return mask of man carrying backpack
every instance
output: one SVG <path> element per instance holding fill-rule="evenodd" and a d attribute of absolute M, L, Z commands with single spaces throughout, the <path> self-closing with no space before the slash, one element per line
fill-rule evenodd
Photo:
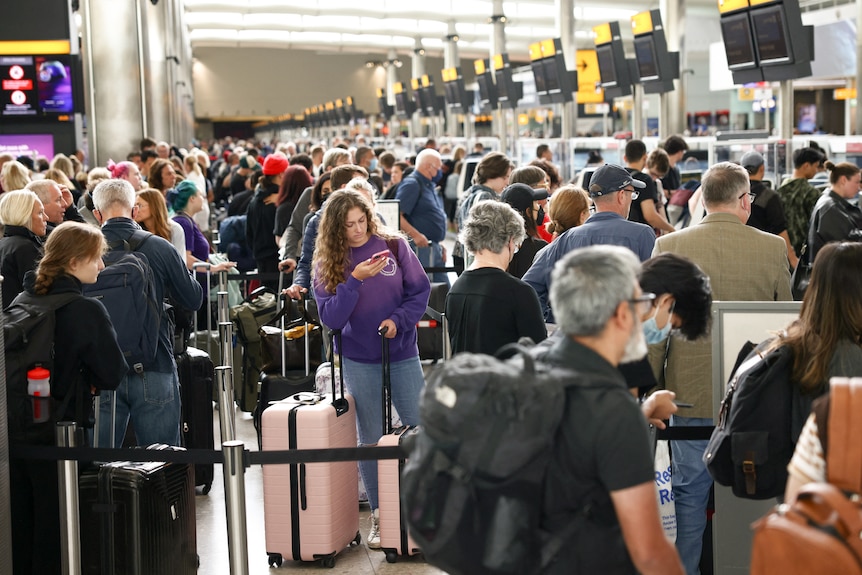
<path fill-rule="evenodd" d="M 113 447 L 121 446 L 129 419 L 133 424 L 139 446 L 160 443 L 179 446 L 181 410 L 178 375 L 173 354 L 173 327 L 167 319 L 162 303 L 168 295 L 176 305 L 189 310 L 199 309 L 203 295 L 200 285 L 188 270 L 175 249 L 168 241 L 153 235 L 145 236 L 139 244 L 132 236 L 141 230 L 134 220 L 135 191 L 126 180 L 108 180 L 99 184 L 93 192 L 94 213 L 110 246 L 135 244 L 131 251 L 143 254 L 144 267 L 152 274 L 152 294 L 135 294 L 128 297 L 145 297 L 148 301 L 143 303 L 149 313 L 156 304 L 158 335 L 154 355 L 138 362 L 130 361 L 131 369 L 116 391 L 117 407 Z M 141 331 L 141 324 L 145 322 L 145 317 L 131 318 L 122 322 L 112 314 L 112 320 L 120 342 L 126 335 Z M 101 422 L 111 421 L 110 394 L 103 394 L 101 401 Z M 110 431 L 108 425 L 103 423 L 99 431 L 99 446 L 109 446 Z"/>
<path fill-rule="evenodd" d="M 682 564 L 674 547 L 664 536 L 657 506 L 652 453 L 646 422 L 617 367 L 621 363 L 643 357 L 648 351 L 639 319 L 655 295 L 642 293 L 636 280 L 640 262 L 630 250 L 615 246 L 595 246 L 571 252 L 555 266 L 549 295 L 558 325 L 565 336 L 552 346 L 543 361 L 577 372 L 578 381 L 566 387 L 566 404 L 545 478 L 543 528 L 554 534 L 570 534 L 545 574 L 602 573 L 683 574 Z M 652 413 L 655 419 L 665 419 L 670 413 Z"/>

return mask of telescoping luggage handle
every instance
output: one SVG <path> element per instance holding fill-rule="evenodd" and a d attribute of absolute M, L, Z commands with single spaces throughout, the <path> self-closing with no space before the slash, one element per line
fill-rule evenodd
<path fill-rule="evenodd" d="M 211 266 L 210 262 L 199 261 L 192 263 L 192 267 L 195 272 L 204 273 L 206 278 L 206 288 L 204 302 L 204 306 L 206 309 L 207 326 L 206 341 L 206 350 L 208 355 L 212 355 L 211 345 L 212 321 L 210 306 L 211 298 Z M 196 340 L 198 332 L 198 310 L 196 310 L 193 317 L 193 323 L 194 337 Z"/>
<path fill-rule="evenodd" d="M 387 337 L 388 327 L 384 326 L 378 329 L 378 332 L 381 337 L 382 389 L 383 435 L 390 434 L 393 430 L 391 421 L 392 417 L 391 380 L 389 349 L 389 342 Z"/>
<path fill-rule="evenodd" d="M 330 362 L 331 384 L 332 388 L 333 406 L 336 411 L 336 415 L 339 416 L 349 411 L 349 404 L 345 396 L 343 359 L 342 336 L 341 330 L 334 329 L 330 331 L 330 347 L 332 356 Z M 338 342 L 338 353 L 339 384 L 341 392 L 340 398 L 336 397 L 336 387 L 335 348 L 336 337 Z"/>
<path fill-rule="evenodd" d="M 436 328 L 438 325 L 442 327 L 442 337 L 443 341 L 442 354 L 442 360 L 447 361 L 451 356 L 451 344 L 448 333 L 448 322 L 444 312 L 439 312 L 431 307 L 426 305 L 425 315 L 431 318 L 430 320 L 421 320 L 416 324 L 418 328 Z"/>

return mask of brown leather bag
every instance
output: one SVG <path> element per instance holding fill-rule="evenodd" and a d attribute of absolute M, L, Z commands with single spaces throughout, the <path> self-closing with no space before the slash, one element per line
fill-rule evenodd
<path fill-rule="evenodd" d="M 829 443 L 826 457 L 828 483 L 812 483 L 802 487 L 795 502 L 778 506 L 766 516 L 753 524 L 754 534 L 751 575 L 782 574 L 854 575 L 862 573 L 862 487 L 862 384 L 862 378 L 833 378 L 830 383 L 829 414 L 827 423 Z"/>

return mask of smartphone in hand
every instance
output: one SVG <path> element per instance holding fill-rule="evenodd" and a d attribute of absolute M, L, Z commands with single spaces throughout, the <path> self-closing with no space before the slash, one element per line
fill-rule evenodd
<path fill-rule="evenodd" d="M 371 256 L 371 262 L 377 263 L 383 259 L 388 257 L 390 254 L 390 250 L 386 249 L 376 253 Z"/>

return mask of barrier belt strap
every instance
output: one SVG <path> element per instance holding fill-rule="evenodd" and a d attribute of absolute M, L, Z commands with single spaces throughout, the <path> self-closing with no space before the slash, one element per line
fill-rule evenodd
<path fill-rule="evenodd" d="M 671 427 L 662 430 L 660 429 L 656 430 L 656 438 L 659 440 L 709 440 L 714 430 L 714 426 Z"/>
<path fill-rule="evenodd" d="M 65 460 L 90 461 L 168 462 L 186 464 L 222 464 L 224 460 L 222 451 L 197 449 L 184 450 L 112 449 L 104 448 L 13 445 L 10 448 L 10 458 L 33 460 Z M 406 457 L 405 451 L 398 446 L 389 447 L 369 447 L 259 451 L 244 450 L 244 466 L 270 464 L 290 464 L 371 460 L 402 459 Z"/>

